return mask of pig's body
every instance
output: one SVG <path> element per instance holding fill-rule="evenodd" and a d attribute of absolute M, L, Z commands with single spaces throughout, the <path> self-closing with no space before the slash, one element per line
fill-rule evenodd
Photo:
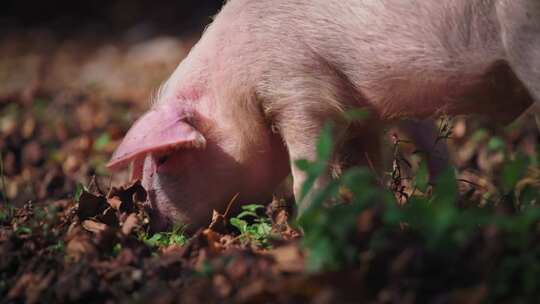
<path fill-rule="evenodd" d="M 127 134 L 129 144 L 123 144 L 111 160 L 111 168 L 134 160 L 136 169 L 144 167 L 142 177 L 153 204 L 165 218 L 187 220 L 197 225 L 207 221 L 211 209 L 222 209 L 230 197 L 239 192 L 243 201 L 269 196 L 275 186 L 292 170 L 297 199 L 304 176 L 290 162 L 296 158 L 314 159 L 315 142 L 326 119 L 334 120 L 339 147 L 336 156 L 353 164 L 361 163 L 367 158 L 376 163 L 377 132 L 385 123 L 403 118 L 425 118 L 443 114 L 486 114 L 509 122 L 540 96 L 540 2 L 533 0 L 473 0 L 463 1 L 383 0 L 379 1 L 343 0 L 233 0 L 228 2 L 196 46 L 165 84 L 152 111 L 175 114 L 179 121 L 205 138 L 204 148 L 178 148 L 194 146 L 193 139 L 182 132 L 176 135 L 177 141 L 165 147 L 149 146 L 136 140 L 143 133 L 159 138 L 145 118 Z M 372 111 L 371 121 L 352 125 L 342 117 L 345 110 L 364 106 Z M 316 185 L 326 183 L 323 176 Z"/>

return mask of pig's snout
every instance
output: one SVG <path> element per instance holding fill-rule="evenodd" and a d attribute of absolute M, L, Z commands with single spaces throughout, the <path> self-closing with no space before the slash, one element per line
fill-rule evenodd
<path fill-rule="evenodd" d="M 150 154 L 146 156 L 142 170 L 142 185 L 147 192 L 147 199 L 146 203 L 151 207 L 151 226 L 154 231 L 161 231 L 166 229 L 174 223 L 181 223 L 186 224 L 192 220 L 186 214 L 177 208 L 182 205 L 174 199 L 180 199 L 181 193 L 170 193 L 171 188 L 170 186 L 171 180 L 177 181 L 177 178 L 170 176 L 161 172 L 168 165 L 167 162 L 174 156 L 169 154 L 158 156 Z"/>

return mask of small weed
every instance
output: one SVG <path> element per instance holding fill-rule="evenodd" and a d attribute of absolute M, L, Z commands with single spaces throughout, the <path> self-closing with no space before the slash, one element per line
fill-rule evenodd
<path fill-rule="evenodd" d="M 267 248 L 270 246 L 269 242 L 271 235 L 271 231 L 272 227 L 270 221 L 266 216 L 262 216 L 257 213 L 257 210 L 264 209 L 265 206 L 253 204 L 251 205 L 242 206 L 242 212 L 238 215 L 230 219 L 230 223 L 240 231 L 240 238 L 246 242 L 251 242 L 260 247 Z M 245 219 L 253 218 L 252 224 Z"/>
<path fill-rule="evenodd" d="M 76 186 L 75 193 L 74 191 L 73 197 L 75 202 L 79 203 L 80 199 L 81 196 L 84 191 L 88 191 L 84 185 L 79 183 L 77 183 Z"/>
<path fill-rule="evenodd" d="M 0 223 L 6 223 L 10 222 L 13 217 L 15 213 L 16 208 L 8 204 L 5 204 L 7 205 L 0 206 Z"/>
<path fill-rule="evenodd" d="M 48 249 L 49 251 L 54 252 L 64 252 L 65 250 L 65 245 L 63 241 L 61 240 L 58 241 L 58 242 L 54 244 L 49 246 Z"/>
<path fill-rule="evenodd" d="M 487 145 L 488 150 L 491 152 L 495 152 L 504 151 L 506 145 L 505 141 L 501 138 L 496 136 L 492 136 L 488 142 Z"/>
<path fill-rule="evenodd" d="M 116 243 L 112 249 L 112 253 L 114 257 L 118 256 L 118 255 L 122 250 L 123 249 L 122 244 L 118 243 L 117 244 Z"/>
<path fill-rule="evenodd" d="M 143 241 L 146 244 L 151 247 L 166 247 L 174 245 L 182 246 L 185 245 L 188 240 L 184 233 L 185 231 L 185 226 L 175 226 L 172 231 L 168 232 L 163 232 L 157 233 L 151 236 L 143 232 L 139 234 L 139 240 Z"/>
<path fill-rule="evenodd" d="M 94 145 L 94 150 L 99 151 L 101 151 L 110 143 L 111 139 L 109 134 L 107 133 L 103 133 L 95 140 Z"/>
<path fill-rule="evenodd" d="M 16 228 L 15 233 L 19 235 L 31 235 L 32 233 L 32 229 L 29 227 L 24 226 L 20 226 Z"/>

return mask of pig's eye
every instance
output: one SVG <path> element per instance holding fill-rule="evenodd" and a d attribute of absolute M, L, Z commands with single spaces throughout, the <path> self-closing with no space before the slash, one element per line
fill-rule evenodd
<path fill-rule="evenodd" d="M 157 163 L 158 165 L 162 165 L 169 159 L 169 155 L 162 155 L 164 156 L 159 156 L 161 157 L 157 158 Z"/>

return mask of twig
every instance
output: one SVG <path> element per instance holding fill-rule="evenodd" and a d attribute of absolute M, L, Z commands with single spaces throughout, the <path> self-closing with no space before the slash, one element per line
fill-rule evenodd
<path fill-rule="evenodd" d="M 456 179 L 456 181 L 466 183 L 476 187 L 480 188 L 484 190 L 490 190 L 487 187 L 480 185 L 471 181 L 470 181 L 463 179 Z"/>
<path fill-rule="evenodd" d="M 237 193 L 230 201 L 223 215 L 223 218 L 226 218 L 231 209 L 233 204 L 237 199 L 240 193 Z"/>
<path fill-rule="evenodd" d="M 382 179 L 377 173 L 373 164 L 367 152 L 364 152 L 366 160 L 367 160 L 368 164 L 368 165 L 372 171 L 373 174 L 377 180 L 380 185 L 382 186 L 384 185 L 384 181 Z"/>
<path fill-rule="evenodd" d="M 225 222 L 228 215 L 234 202 L 235 202 L 238 197 L 240 193 L 237 193 L 230 201 L 223 215 L 218 212 L 214 210 L 214 211 L 211 222 L 207 229 L 212 229 L 216 226 L 219 221 Z"/>
<path fill-rule="evenodd" d="M 398 200 L 401 205 L 407 203 L 410 197 L 406 192 L 405 189 L 406 188 L 402 183 L 403 180 L 401 166 L 400 162 L 404 162 L 407 166 L 411 166 L 409 162 L 401 155 L 400 150 L 400 145 L 402 142 L 407 143 L 407 142 L 400 139 L 397 134 L 393 134 L 394 153 L 393 158 L 393 166 L 391 176 L 392 179 L 391 184 L 391 191 L 396 195 L 398 195 Z"/>

